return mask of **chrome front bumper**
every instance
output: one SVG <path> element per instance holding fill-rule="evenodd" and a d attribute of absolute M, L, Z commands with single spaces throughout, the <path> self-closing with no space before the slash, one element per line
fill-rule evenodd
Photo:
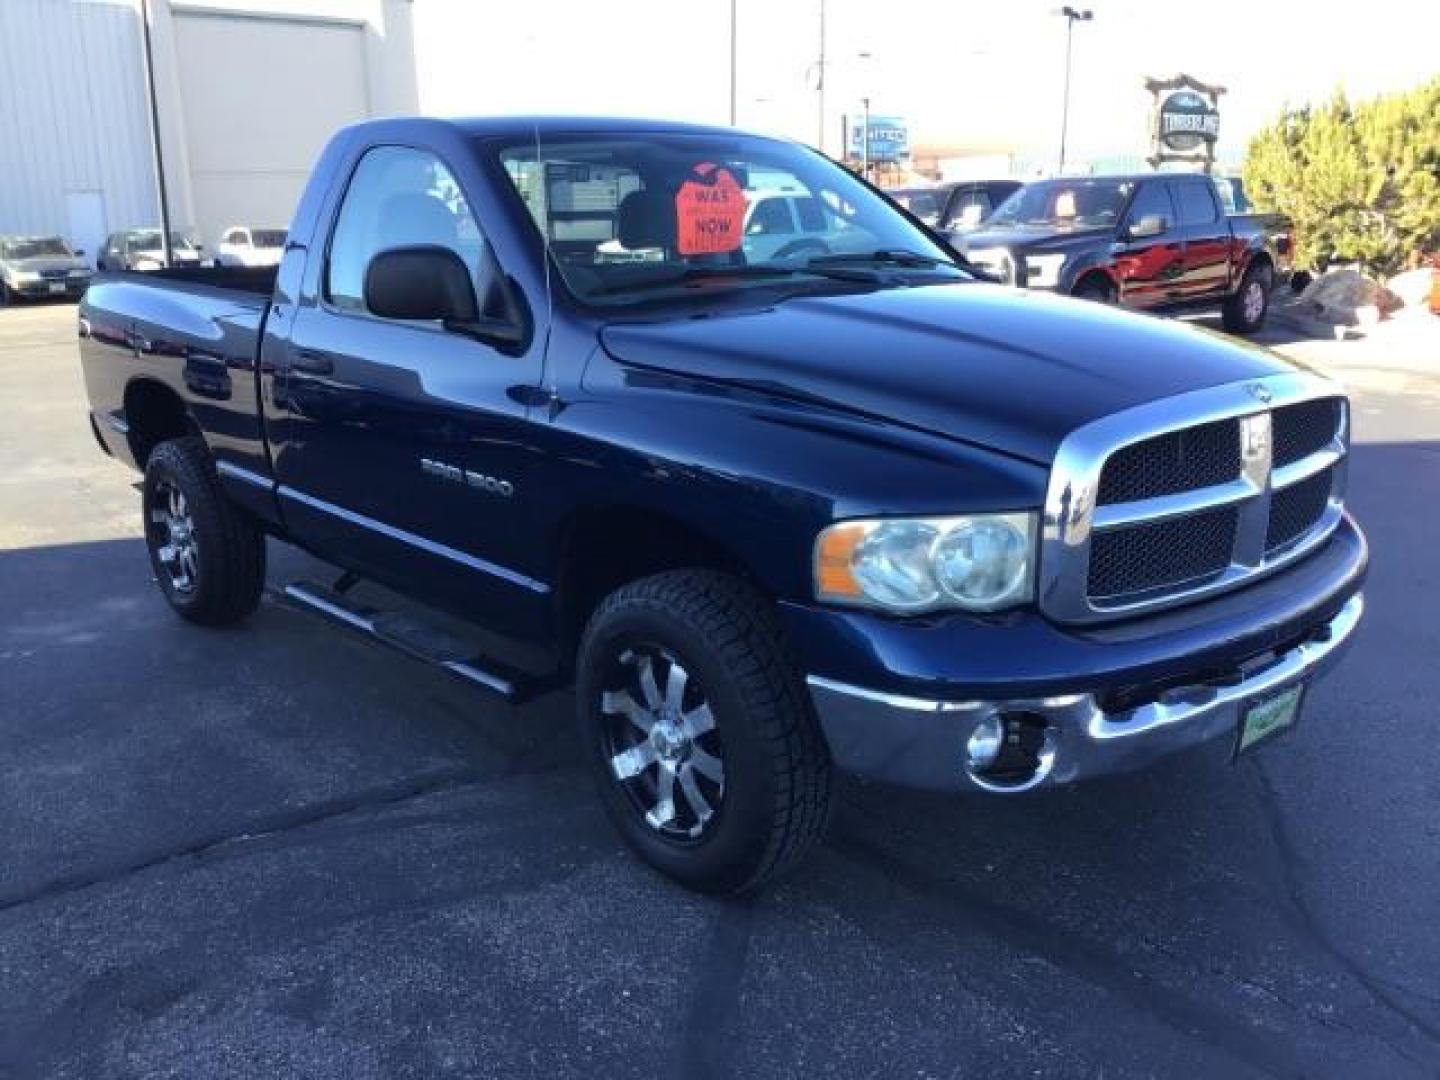
<path fill-rule="evenodd" d="M 1345 650 L 1363 613 L 1363 597 L 1357 593 L 1325 624 L 1299 644 L 1232 679 L 1166 690 L 1157 700 L 1124 711 L 1106 712 L 1092 693 L 1061 695 L 1037 699 L 948 701 L 896 696 L 812 675 L 806 680 L 836 764 L 854 773 L 916 787 L 949 790 L 969 788 L 1009 793 L 1136 769 L 1171 753 L 1237 732 L 1242 713 L 1251 704 L 1314 680 L 1330 669 Z M 1043 721 L 1044 729 L 1032 774 L 1022 780 L 993 781 L 975 767 L 973 748 L 983 749 L 998 717 L 1015 713 Z"/>

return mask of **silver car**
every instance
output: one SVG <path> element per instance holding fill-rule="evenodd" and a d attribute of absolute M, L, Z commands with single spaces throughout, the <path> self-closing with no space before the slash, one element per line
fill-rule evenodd
<path fill-rule="evenodd" d="M 91 272 L 78 251 L 73 251 L 63 239 L 57 236 L 0 237 L 0 301 L 9 302 L 17 298 L 79 298 L 89 283 Z"/>

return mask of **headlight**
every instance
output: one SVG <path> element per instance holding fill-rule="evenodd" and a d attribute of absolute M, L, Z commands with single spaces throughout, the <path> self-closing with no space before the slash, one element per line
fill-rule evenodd
<path fill-rule="evenodd" d="M 814 568 L 816 597 L 820 600 L 904 614 L 944 609 L 991 611 L 1024 603 L 1033 598 L 1036 515 L 1029 513 L 998 513 L 938 518 L 906 518 L 845 521 L 826 528 L 816 541 Z"/>
<path fill-rule="evenodd" d="M 1047 253 L 1026 256 L 1027 284 L 1032 287 L 1045 288 L 1053 288 L 1058 285 L 1061 270 L 1066 258 L 1065 253 Z"/>
<path fill-rule="evenodd" d="M 86 269 L 82 268 L 73 268 L 68 271 L 68 275 L 72 278 L 88 277 L 90 272 Z"/>
<path fill-rule="evenodd" d="M 41 276 L 37 271 L 15 271 L 12 278 L 18 283 L 32 283 L 40 280 Z"/>
<path fill-rule="evenodd" d="M 1016 283 L 1015 261 L 1009 249 L 1002 247 L 972 249 L 966 253 L 967 260 L 999 278 L 1006 284 Z"/>

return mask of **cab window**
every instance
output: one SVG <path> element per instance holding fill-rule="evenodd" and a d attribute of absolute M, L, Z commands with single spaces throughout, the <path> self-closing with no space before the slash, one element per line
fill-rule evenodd
<path fill-rule="evenodd" d="M 475 218 L 451 171 L 434 154 L 405 147 L 376 147 L 365 154 L 353 172 L 332 232 L 326 271 L 325 294 L 330 303 L 342 310 L 364 312 L 363 280 L 370 261 L 383 250 L 410 245 L 436 245 L 452 249 L 470 269 L 473 278 L 479 268 L 482 242 Z"/>
<path fill-rule="evenodd" d="M 959 193 L 950 209 L 946 225 L 957 224 L 969 227 L 977 225 L 992 211 L 993 205 L 989 196 L 984 190 L 976 188 Z"/>
<path fill-rule="evenodd" d="M 1167 231 L 1175 226 L 1175 215 L 1166 183 L 1151 182 L 1142 184 L 1133 201 L 1128 214 L 1128 224 L 1133 226 L 1143 218 L 1153 216 L 1161 217 L 1165 222 Z"/>
<path fill-rule="evenodd" d="M 1185 226 L 1203 225 L 1215 222 L 1218 218 L 1215 196 L 1211 185 L 1202 179 L 1194 182 L 1182 182 L 1174 185 L 1176 198 L 1178 205 L 1180 223 Z"/>
<path fill-rule="evenodd" d="M 787 200 L 780 198 L 768 198 L 760 201 L 755 204 L 746 228 L 746 235 L 758 236 L 789 233 L 794 231 Z"/>

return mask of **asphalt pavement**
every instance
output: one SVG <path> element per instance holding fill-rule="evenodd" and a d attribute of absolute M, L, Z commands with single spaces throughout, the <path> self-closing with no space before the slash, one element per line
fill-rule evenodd
<path fill-rule="evenodd" d="M 132 474 L 101 456 L 86 425 L 71 306 L 0 310 L 0 1077 L 823 1077 L 1180 1076 L 1434 1077 L 1440 1074 L 1440 776 L 1435 703 L 1440 694 L 1440 377 L 1391 370 L 1364 351 L 1320 356 L 1356 393 L 1350 503 L 1374 544 L 1367 619 L 1347 663 L 1309 695 L 1299 728 L 1236 766 L 1210 749 L 1143 773 L 1026 799 L 949 798 L 846 783 L 830 840 L 802 873 L 757 898 L 723 903 L 687 894 L 632 860 L 610 830 L 581 768 L 564 692 L 516 710 L 267 597 L 256 617 L 238 630 L 198 630 L 172 616 L 149 577 Z M 306 557 L 273 543 L 271 587 L 310 571 Z M 1303 341 L 1285 350 L 1316 360 Z"/>

